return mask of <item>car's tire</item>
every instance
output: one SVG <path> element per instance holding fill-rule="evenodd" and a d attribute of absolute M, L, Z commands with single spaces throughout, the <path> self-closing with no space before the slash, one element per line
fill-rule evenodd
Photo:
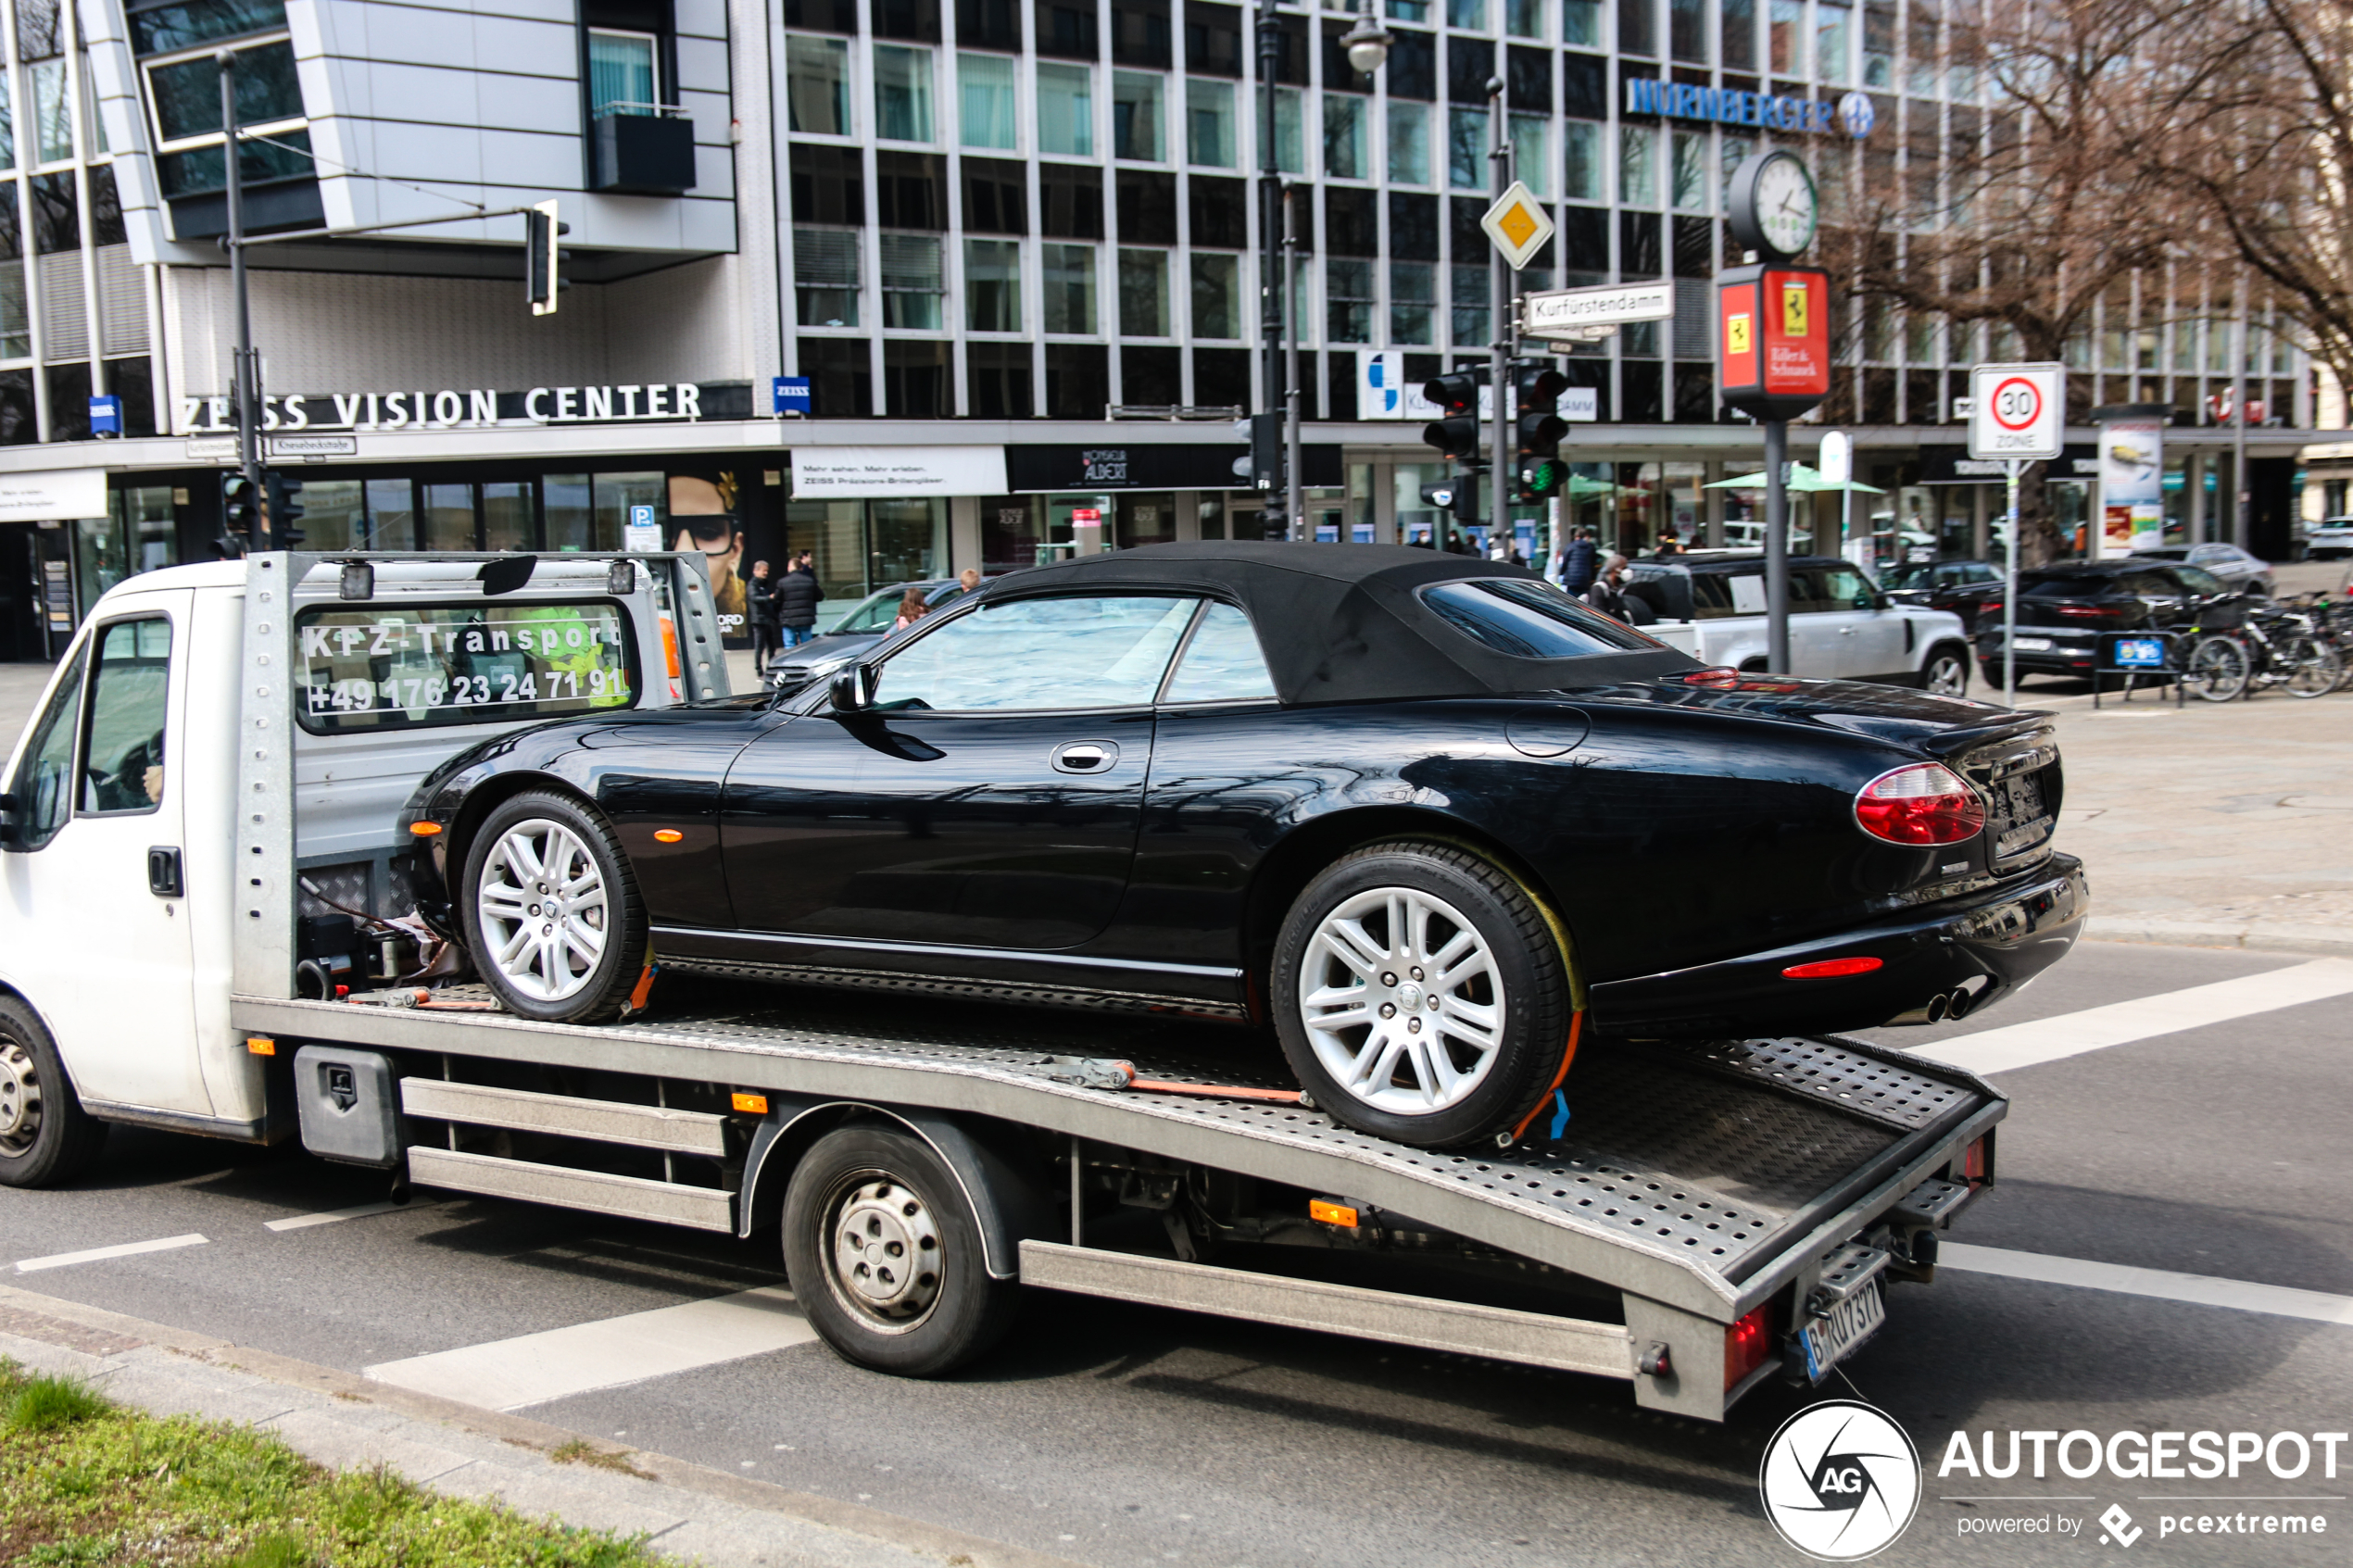
<path fill-rule="evenodd" d="M 861 1123 L 837 1129 L 816 1141 L 794 1171 L 784 1205 L 781 1230 L 786 1269 L 799 1306 L 823 1338 L 848 1361 L 901 1376 L 932 1377 L 951 1372 L 988 1350 L 1010 1326 L 1019 1303 L 1019 1283 L 989 1275 L 978 1223 L 955 1174 L 925 1141 L 895 1128 Z"/>
<path fill-rule="evenodd" d="M 1276 942 L 1271 980 L 1274 1017 L 1285 1055 L 1315 1104 L 1352 1127 L 1379 1137 L 1441 1148 L 1485 1139 L 1522 1120 L 1550 1088 L 1562 1062 L 1575 1004 L 1565 937 L 1535 896 L 1509 872 L 1470 849 L 1438 842 L 1399 841 L 1371 845 L 1347 853 L 1315 877 L 1292 904 Z"/>
<path fill-rule="evenodd" d="M 602 815 L 566 794 L 535 790 L 517 795 L 493 808 L 469 843 L 463 881 L 456 897 L 464 935 L 478 972 L 510 1012 L 546 1022 L 591 1022 L 607 1021 L 621 1012 L 643 970 L 648 951 L 648 918 L 625 852 Z M 558 866 L 551 882 L 538 880 L 530 868 L 548 860 Z M 546 915 L 543 897 L 560 900 L 552 921 Z"/>
<path fill-rule="evenodd" d="M 44 1188 L 67 1184 L 90 1167 L 103 1148 L 108 1128 L 84 1111 L 55 1047 L 55 1042 L 33 1010 L 14 996 L 0 996 L 0 1187 Z"/>
<path fill-rule="evenodd" d="M 1918 685 L 1922 691 L 1934 695 L 1958 698 L 1968 696 L 1969 654 L 1956 645 L 1944 644 L 1931 647 L 1918 674 Z"/>

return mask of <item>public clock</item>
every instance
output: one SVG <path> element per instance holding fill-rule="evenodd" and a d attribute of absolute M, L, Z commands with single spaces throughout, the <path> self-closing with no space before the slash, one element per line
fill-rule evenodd
<path fill-rule="evenodd" d="M 1818 197 L 1811 176 L 1801 157 L 1786 149 L 1773 149 L 1750 156 L 1736 169 L 1730 187 L 1729 220 L 1733 237 L 1743 249 L 1756 251 L 1768 261 L 1790 261 L 1804 252 L 1814 240 L 1818 216 Z"/>

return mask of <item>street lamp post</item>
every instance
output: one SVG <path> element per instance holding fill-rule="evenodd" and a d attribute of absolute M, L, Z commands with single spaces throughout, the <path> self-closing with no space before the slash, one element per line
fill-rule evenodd
<path fill-rule="evenodd" d="M 1516 345 L 1513 288 L 1516 274 L 1500 249 L 1491 245 L 1490 285 L 1492 335 L 1491 343 L 1489 380 L 1493 416 L 1490 473 L 1490 548 L 1510 534 L 1509 508 L 1512 486 L 1506 481 L 1512 466 L 1514 432 L 1505 412 L 1509 358 Z M 1504 81 L 1495 76 L 1486 83 L 1490 98 L 1491 185 L 1495 203 L 1500 204 L 1513 182 L 1512 156 L 1504 107 Z"/>

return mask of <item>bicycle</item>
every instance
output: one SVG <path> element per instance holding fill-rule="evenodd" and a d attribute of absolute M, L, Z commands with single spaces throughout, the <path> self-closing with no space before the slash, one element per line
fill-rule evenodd
<path fill-rule="evenodd" d="M 2232 596 L 2236 604 L 2218 600 L 2205 608 L 2221 611 L 2215 625 L 2202 623 L 2183 630 L 2191 644 L 2182 677 L 2186 691 L 2201 699 L 2217 703 L 2235 700 L 2269 686 L 2284 686 L 2292 696 L 2308 699 L 2335 692 L 2346 675 L 2346 659 L 2318 630 L 2313 616 L 2279 607 L 2249 603 L 2241 596 Z"/>

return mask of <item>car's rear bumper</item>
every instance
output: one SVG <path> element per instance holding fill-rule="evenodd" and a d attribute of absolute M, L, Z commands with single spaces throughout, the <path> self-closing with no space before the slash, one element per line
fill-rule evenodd
<path fill-rule="evenodd" d="M 2050 642 L 2049 648 L 2019 648 L 2016 665 L 2020 673 L 2088 674 L 2095 665 L 2099 633 L 2037 626 L 2019 627 L 2020 639 Z M 2004 645 L 1999 624 L 1980 629 L 1976 638 L 1976 656 L 1997 682 L 2004 660 Z"/>
<path fill-rule="evenodd" d="M 1620 1036 L 1738 1036 L 1868 1028 L 1906 1020 L 1965 991 L 1964 1010 L 1975 1010 L 2028 981 L 2065 955 L 2080 934 L 2090 902 L 2081 861 L 2070 856 L 2054 855 L 2032 872 L 1986 890 L 1966 903 L 1941 905 L 1932 915 L 1881 922 L 1829 937 L 1719 962 L 1594 985 L 1589 997 L 1594 1026 Z M 1787 979 L 1785 969 L 1843 958 L 1878 959 L 1881 967 L 1863 973 L 1808 979 Z"/>

